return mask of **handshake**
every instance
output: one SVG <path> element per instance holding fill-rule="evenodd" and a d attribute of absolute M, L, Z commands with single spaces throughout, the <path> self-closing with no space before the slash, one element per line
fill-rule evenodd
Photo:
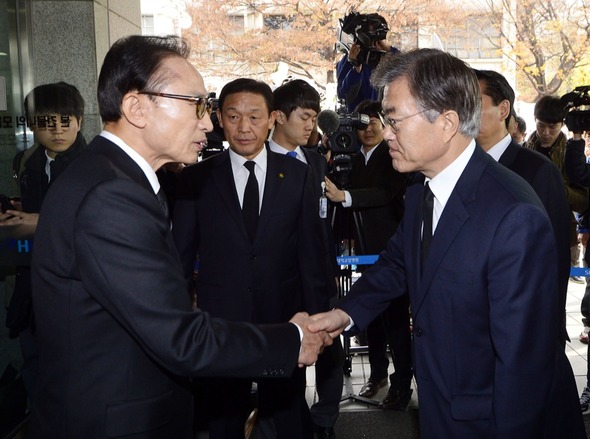
<path fill-rule="evenodd" d="M 334 309 L 331 311 L 310 316 L 304 312 L 297 313 L 290 321 L 298 326 L 303 332 L 303 337 L 301 341 L 301 345 L 298 362 L 299 367 L 309 366 L 315 363 L 325 347 L 331 345 L 335 337 L 339 336 L 350 323 L 350 317 L 343 311 L 339 309 Z"/>

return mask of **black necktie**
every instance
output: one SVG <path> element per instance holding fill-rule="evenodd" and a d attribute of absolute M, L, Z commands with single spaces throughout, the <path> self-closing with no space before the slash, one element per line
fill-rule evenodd
<path fill-rule="evenodd" d="M 243 164 L 249 170 L 249 175 L 244 193 L 242 209 L 244 220 L 251 242 L 253 242 L 255 237 L 259 215 L 259 191 L 258 182 L 255 175 L 254 169 L 255 165 L 255 161 L 248 161 Z"/>
<path fill-rule="evenodd" d="M 165 215 L 168 220 L 170 219 L 169 214 L 168 204 L 166 195 L 162 188 L 160 186 L 160 188 L 156 195 L 159 201 L 161 207 Z"/>
<path fill-rule="evenodd" d="M 433 208 L 434 196 L 427 182 L 424 187 L 422 204 L 423 222 L 423 227 L 421 249 L 421 259 L 422 265 L 426 258 L 432 238 L 433 230 Z"/>

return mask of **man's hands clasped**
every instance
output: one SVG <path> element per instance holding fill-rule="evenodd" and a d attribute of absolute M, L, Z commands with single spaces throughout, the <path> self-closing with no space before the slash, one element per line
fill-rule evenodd
<path fill-rule="evenodd" d="M 339 336 L 350 323 L 350 317 L 343 311 L 339 309 L 335 309 L 325 313 L 321 313 L 310 316 L 307 313 L 301 312 L 297 314 L 289 321 L 299 326 L 303 332 L 303 337 L 298 361 L 299 367 L 313 365 L 325 347 L 332 344 L 334 338 Z"/>

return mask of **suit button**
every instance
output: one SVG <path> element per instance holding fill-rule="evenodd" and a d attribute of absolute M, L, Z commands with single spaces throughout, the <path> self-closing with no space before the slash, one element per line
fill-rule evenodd
<path fill-rule="evenodd" d="M 418 337 L 420 337 L 424 334 L 423 333 L 422 329 L 419 328 L 415 328 L 414 330 L 414 334 Z"/>
<path fill-rule="evenodd" d="M 257 258 L 258 257 L 254 254 L 250 256 L 251 261 L 255 261 Z"/>

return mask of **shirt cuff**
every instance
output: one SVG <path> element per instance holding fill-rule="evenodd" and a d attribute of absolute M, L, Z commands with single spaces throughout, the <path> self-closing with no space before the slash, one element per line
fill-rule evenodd
<path fill-rule="evenodd" d="M 352 203 L 352 199 L 350 194 L 349 191 L 343 191 L 345 196 L 345 201 L 342 202 L 342 206 L 346 208 L 349 207 L 351 207 Z"/>

